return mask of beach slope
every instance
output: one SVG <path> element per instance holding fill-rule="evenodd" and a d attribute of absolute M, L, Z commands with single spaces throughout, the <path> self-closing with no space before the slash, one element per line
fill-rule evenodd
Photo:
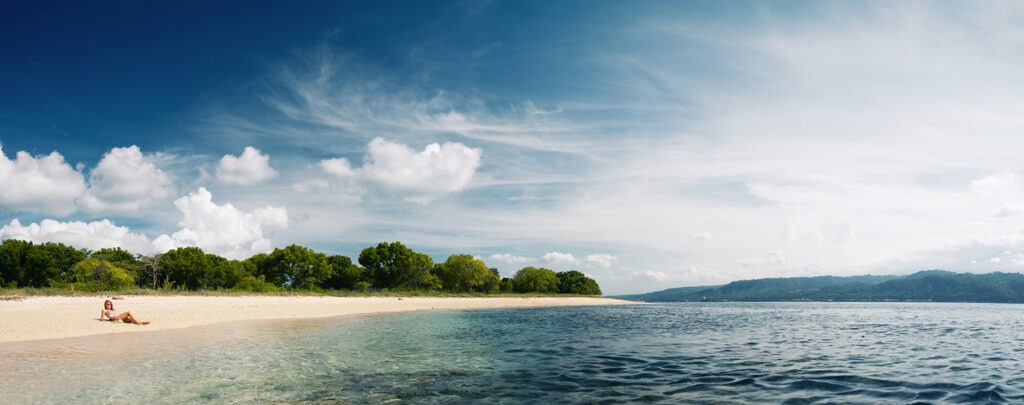
<path fill-rule="evenodd" d="M 0 300 L 0 343 L 7 342 L 65 338 L 114 333 L 121 333 L 173 329 L 235 321 L 269 319 L 293 319 L 365 314 L 375 314 L 434 309 L 471 309 L 548 306 L 603 305 L 636 304 L 635 302 L 596 297 L 340 297 L 318 296 L 129 296 L 112 300 L 118 312 L 131 311 L 136 319 L 153 322 L 147 326 L 99 321 L 99 315 L 107 296 L 86 297 L 27 297 L 21 300 Z"/>

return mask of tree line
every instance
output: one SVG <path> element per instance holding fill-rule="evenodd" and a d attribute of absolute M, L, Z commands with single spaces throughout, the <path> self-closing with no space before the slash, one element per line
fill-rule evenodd
<path fill-rule="evenodd" d="M 362 250 L 355 263 L 348 256 L 324 254 L 302 246 L 292 245 L 242 260 L 230 260 L 194 247 L 184 247 L 151 256 L 136 255 L 117 247 L 91 251 L 51 242 L 39 244 L 9 238 L 0 245 L 0 286 L 7 288 L 62 288 L 74 291 L 115 291 L 136 288 L 200 291 L 223 290 L 266 292 L 297 290 L 322 291 L 328 290 L 379 291 L 444 291 L 458 293 L 551 293 L 602 295 L 597 282 L 576 270 L 557 272 L 545 268 L 523 267 L 512 278 L 502 278 L 496 269 L 487 267 L 483 261 L 466 254 L 453 254 L 444 263 L 435 263 L 428 255 L 414 251 L 399 242 L 384 242 Z"/>

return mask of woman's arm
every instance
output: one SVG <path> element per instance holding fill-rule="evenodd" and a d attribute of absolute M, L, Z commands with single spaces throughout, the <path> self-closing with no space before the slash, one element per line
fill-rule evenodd
<path fill-rule="evenodd" d="M 103 319 L 104 317 L 105 311 L 103 310 L 102 309 L 100 315 L 99 320 L 101 321 L 105 320 Z"/>

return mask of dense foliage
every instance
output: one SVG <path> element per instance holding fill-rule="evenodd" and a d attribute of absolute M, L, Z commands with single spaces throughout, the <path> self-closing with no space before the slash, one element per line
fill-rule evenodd
<path fill-rule="evenodd" d="M 296 290 L 352 290 L 364 292 L 371 289 L 408 291 L 421 290 L 461 293 L 555 293 L 601 295 L 600 289 L 594 280 L 575 270 L 557 273 L 549 269 L 526 267 L 510 278 L 501 278 L 497 270 L 486 266 L 484 262 L 470 255 L 452 255 L 443 263 L 434 263 L 430 256 L 412 250 L 399 242 L 383 242 L 360 252 L 357 266 L 349 257 L 338 255 L 329 256 L 298 245 L 292 245 L 242 260 L 231 260 L 205 252 L 197 247 L 183 247 L 152 256 L 134 255 L 120 248 L 107 248 L 92 252 L 56 243 L 37 244 L 8 238 L 0 246 L 0 287 L 53 287 L 86 292 L 146 288 L 195 291 L 226 290 L 265 292 Z"/>
<path fill-rule="evenodd" d="M 1024 303 L 1024 275 L 1016 273 L 969 274 L 935 270 L 928 270 L 905 276 L 880 276 L 777 278 L 739 281 L 720 286 L 678 288 L 638 295 L 622 296 L 622 298 L 653 302 L 691 301 L 897 301 L 970 302 Z"/>

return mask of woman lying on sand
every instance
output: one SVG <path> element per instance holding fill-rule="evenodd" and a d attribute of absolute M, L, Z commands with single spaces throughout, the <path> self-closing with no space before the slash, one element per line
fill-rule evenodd
<path fill-rule="evenodd" d="M 106 300 L 104 304 L 104 309 L 101 311 L 100 320 L 108 320 L 112 322 L 117 321 L 123 321 L 127 323 L 131 323 L 141 325 L 148 325 L 150 321 L 137 321 L 132 315 L 130 311 L 127 311 L 119 314 L 115 311 L 112 303 L 110 300 Z"/>

